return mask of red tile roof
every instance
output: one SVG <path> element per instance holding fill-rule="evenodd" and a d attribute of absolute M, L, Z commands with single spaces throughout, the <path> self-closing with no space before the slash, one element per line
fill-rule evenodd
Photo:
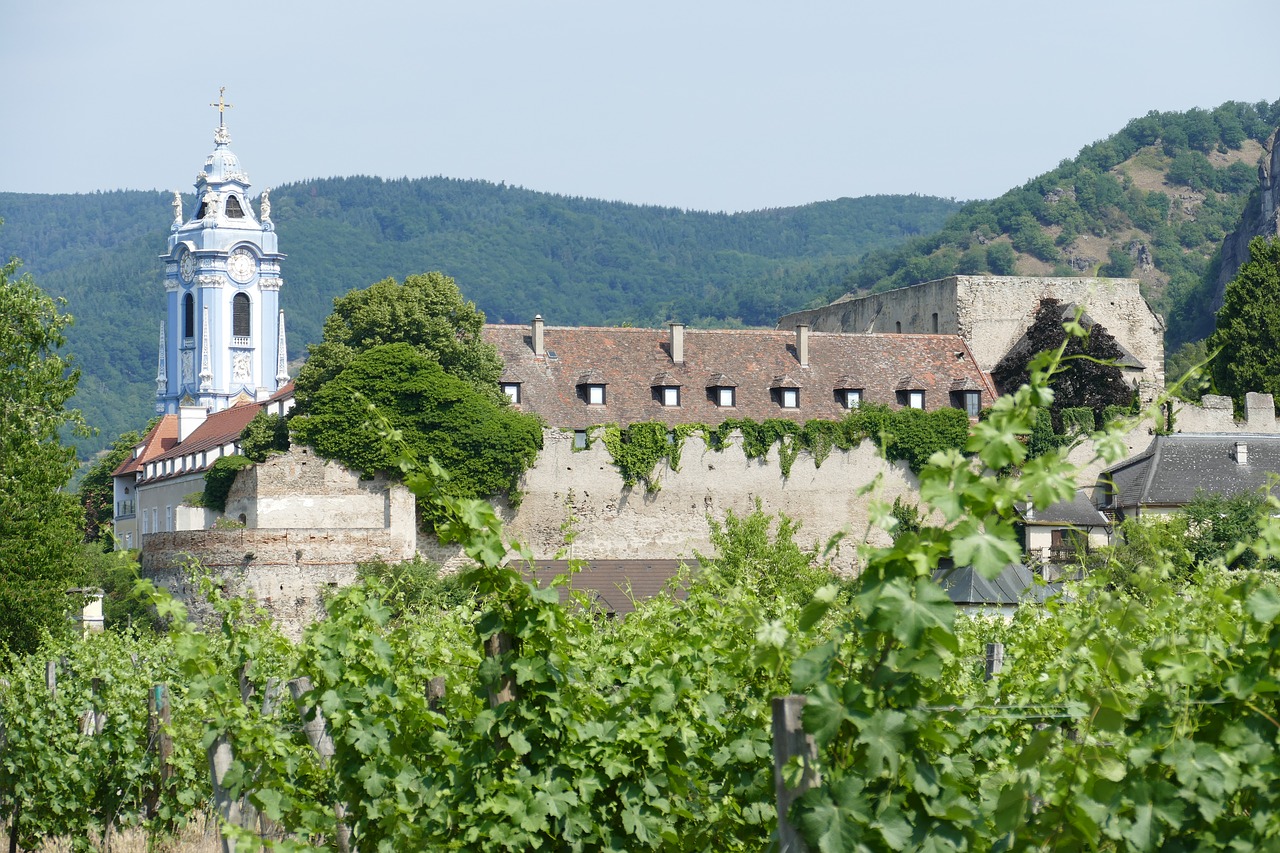
<path fill-rule="evenodd" d="M 137 472 L 147 462 L 176 445 L 178 441 L 178 416 L 173 414 L 163 416 L 143 438 L 139 443 L 143 450 L 125 460 L 113 472 L 112 476 L 120 476 Z"/>
<path fill-rule="evenodd" d="M 953 406 L 952 390 L 980 390 L 984 407 L 994 402 L 994 391 L 961 337 L 952 335 L 808 333 L 809 366 L 801 366 L 797 358 L 797 333 L 772 330 L 683 330 L 684 363 L 672 363 L 669 330 L 633 328 L 544 327 L 545 357 L 534 357 L 531 326 L 485 325 L 483 337 L 496 346 L 505 365 L 502 381 L 520 383 L 520 409 L 540 414 L 550 427 L 580 429 L 603 423 L 665 422 L 717 424 L 729 418 L 812 420 L 842 418 L 846 413 L 837 390 L 861 389 L 863 402 L 899 406 L 898 390 L 924 390 L 927 411 Z M 605 384 L 605 405 L 588 405 L 584 384 Z M 716 405 L 714 387 L 737 387 L 734 407 Z M 799 406 L 793 409 L 780 406 L 778 388 L 799 388 Z M 661 385 L 680 387 L 678 408 L 660 405 Z"/>

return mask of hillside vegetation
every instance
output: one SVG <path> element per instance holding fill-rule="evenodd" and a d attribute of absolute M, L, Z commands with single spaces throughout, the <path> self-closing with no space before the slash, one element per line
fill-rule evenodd
<path fill-rule="evenodd" d="M 735 214 L 716 214 L 565 197 L 493 183 L 436 178 L 387 181 L 369 176 L 310 181 L 272 189 L 273 215 L 285 253 L 283 303 L 288 319 L 290 358 L 297 361 L 316 340 L 335 297 L 380 280 L 434 270 L 446 271 L 493 322 L 526 322 L 539 312 L 552 324 L 659 324 L 674 317 L 702 326 L 771 326 L 779 315 L 819 298 L 869 250 L 935 231 L 961 206 L 949 200 L 916 196 L 878 196 Z M 108 445 L 115 435 L 143 424 L 152 411 L 159 326 L 164 307 L 162 254 L 171 220 L 168 193 L 120 191 L 82 195 L 0 194 L 0 255 L 20 257 L 46 293 L 66 298 L 76 321 L 68 338 L 84 373 L 75 402 L 102 434 L 79 445 L 83 456 Z"/>
<path fill-rule="evenodd" d="M 1078 156 L 991 201 L 971 201 L 937 233 L 873 252 L 828 292 L 829 300 L 849 292 L 886 290 L 956 274 L 1131 276 L 1141 279 L 1145 296 L 1168 321 L 1168 348 L 1205 337 L 1214 328 L 1211 305 L 1217 250 L 1257 190 L 1261 145 L 1280 121 L 1280 103 L 1227 103 L 1212 110 L 1153 112 L 1129 122 L 1120 132 L 1084 148 Z"/>

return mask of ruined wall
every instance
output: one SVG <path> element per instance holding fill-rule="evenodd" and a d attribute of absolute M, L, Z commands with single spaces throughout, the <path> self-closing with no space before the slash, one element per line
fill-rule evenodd
<path fill-rule="evenodd" d="M 1153 400 L 1164 385 L 1163 320 L 1153 312 L 1140 293 L 1138 280 L 1105 278 L 955 276 L 887 292 L 838 301 L 827 306 L 784 316 L 777 325 L 781 330 L 807 321 L 815 331 L 958 334 L 965 339 L 980 367 L 989 372 L 1028 329 L 1043 297 L 1084 305 L 1089 315 L 1146 365 L 1142 378 L 1144 400 Z"/>
<path fill-rule="evenodd" d="M 1280 432 L 1280 426 L 1277 422 L 1273 395 L 1250 392 L 1246 396 L 1245 418 L 1241 420 L 1235 419 L 1232 399 L 1226 396 L 1205 395 L 1198 405 L 1177 400 L 1174 412 L 1174 431 L 1189 433 L 1228 433 L 1271 434 Z"/>
<path fill-rule="evenodd" d="M 314 528 L 343 529 L 388 528 L 411 531 L 413 527 L 413 497 L 402 487 L 395 487 L 386 477 L 362 478 L 338 463 L 319 458 L 308 448 L 297 448 L 286 454 L 270 456 L 266 461 L 241 472 L 229 492 L 225 512 L 227 518 L 240 519 L 250 528 Z M 406 547 L 411 547 L 412 537 L 406 532 Z"/>
<path fill-rule="evenodd" d="M 219 529 L 158 534 L 148 537 L 142 553 L 142 574 L 168 589 L 187 604 L 194 619 L 202 620 L 210 614 L 183 567 L 191 556 L 197 556 L 201 564 L 233 594 L 252 594 L 291 637 L 300 635 L 302 628 L 320 614 L 320 596 L 329 588 L 349 584 L 354 580 L 356 563 L 379 558 L 392 563 L 412 558 L 413 550 L 404 550 L 404 537 L 390 531 L 307 529 L 279 530 Z"/>
<path fill-rule="evenodd" d="M 320 613 L 320 599 L 327 588 L 348 584 L 355 579 L 357 563 L 378 559 L 393 563 L 413 558 L 416 550 L 416 524 L 413 496 L 402 486 L 380 478 L 365 480 L 337 463 L 319 459 L 307 448 L 299 448 L 240 472 L 228 495 L 226 518 L 236 521 L 243 516 L 246 527 L 193 530 L 145 537 L 142 555 L 142 573 L 180 596 L 197 619 L 209 614 L 182 568 L 192 554 L 233 593 L 252 593 L 287 632 L 295 636 Z"/>

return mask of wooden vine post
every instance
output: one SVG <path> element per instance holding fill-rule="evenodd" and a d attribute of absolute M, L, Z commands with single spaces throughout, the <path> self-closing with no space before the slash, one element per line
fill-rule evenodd
<path fill-rule="evenodd" d="M 148 694 L 148 740 L 149 748 L 154 748 L 157 756 L 158 777 L 147 797 L 146 810 L 149 817 L 154 817 L 157 813 L 160 797 L 168 785 L 173 774 L 172 757 L 171 713 L 168 688 L 166 684 L 154 684 Z"/>
<path fill-rule="evenodd" d="M 801 716 L 806 699 L 803 695 L 792 694 L 784 697 L 775 697 L 772 701 L 772 723 L 775 789 L 778 817 L 779 850 L 783 853 L 807 853 L 807 846 L 794 826 L 789 823 L 787 813 L 792 803 L 809 789 L 819 784 L 821 780 L 816 768 L 816 745 L 812 736 L 804 731 Z M 783 771 L 792 757 L 799 757 L 803 767 L 802 775 L 796 787 L 788 787 Z"/>
<path fill-rule="evenodd" d="M 513 674 L 507 673 L 500 678 L 496 687 L 491 686 L 488 690 L 490 707 L 495 708 L 503 703 L 513 701 L 516 697 L 515 679 Z M 498 632 L 486 639 L 484 644 L 485 654 L 491 658 L 498 658 L 507 653 L 515 650 L 516 646 L 515 638 L 507 632 Z"/>
<path fill-rule="evenodd" d="M 240 800 L 232 798 L 223 783 L 233 761 L 233 753 L 229 739 L 225 732 L 218 735 L 207 751 L 213 789 L 215 806 L 223 822 L 231 826 L 241 826 L 243 817 Z M 221 853 L 236 853 L 236 843 L 220 830 Z"/>
<path fill-rule="evenodd" d="M 303 724 L 303 732 L 311 746 L 318 755 L 322 767 L 326 767 L 333 756 L 335 751 L 332 736 L 328 733 L 326 722 L 322 710 L 317 706 L 306 704 L 304 696 L 312 690 L 311 678 L 303 676 L 289 681 L 290 692 Z M 346 823 L 347 809 L 345 803 L 337 802 L 335 806 L 337 845 L 340 853 L 350 853 L 350 830 Z"/>

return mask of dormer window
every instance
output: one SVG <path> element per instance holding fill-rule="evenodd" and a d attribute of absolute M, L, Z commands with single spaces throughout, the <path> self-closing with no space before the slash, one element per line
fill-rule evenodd
<path fill-rule="evenodd" d="M 957 408 L 963 409 L 969 418 L 975 418 L 979 416 L 981 409 L 981 394 L 977 391 L 963 391 L 956 392 L 957 404 Z"/>
<path fill-rule="evenodd" d="M 681 385 L 677 378 L 667 373 L 659 373 L 651 382 L 655 399 L 662 407 L 680 407 L 680 393 Z"/>
<path fill-rule="evenodd" d="M 971 418 L 977 418 L 981 411 L 981 386 L 970 377 L 953 380 L 950 388 L 953 406 L 962 410 Z"/>
<path fill-rule="evenodd" d="M 901 377 L 895 387 L 897 402 L 900 406 L 923 410 L 925 406 L 925 382 L 914 376 L 909 375 Z"/>
<path fill-rule="evenodd" d="M 844 389 L 838 392 L 843 408 L 850 410 L 858 408 L 861 404 L 862 400 L 862 389 Z"/>
<path fill-rule="evenodd" d="M 776 402 L 781 408 L 794 409 L 799 408 L 799 384 L 786 374 L 774 378 L 770 390 Z"/>
<path fill-rule="evenodd" d="M 598 405 L 603 406 L 606 402 L 606 386 L 602 384 L 589 384 L 585 386 L 586 397 L 588 405 Z"/>
<path fill-rule="evenodd" d="M 738 383 L 728 375 L 722 374 L 714 374 L 709 377 L 707 384 L 708 398 L 717 406 L 721 408 L 731 408 L 736 406 L 736 388 Z"/>
<path fill-rule="evenodd" d="M 509 400 L 513 404 L 521 404 L 521 384 L 518 382 L 503 382 L 500 386 L 502 392 Z"/>

